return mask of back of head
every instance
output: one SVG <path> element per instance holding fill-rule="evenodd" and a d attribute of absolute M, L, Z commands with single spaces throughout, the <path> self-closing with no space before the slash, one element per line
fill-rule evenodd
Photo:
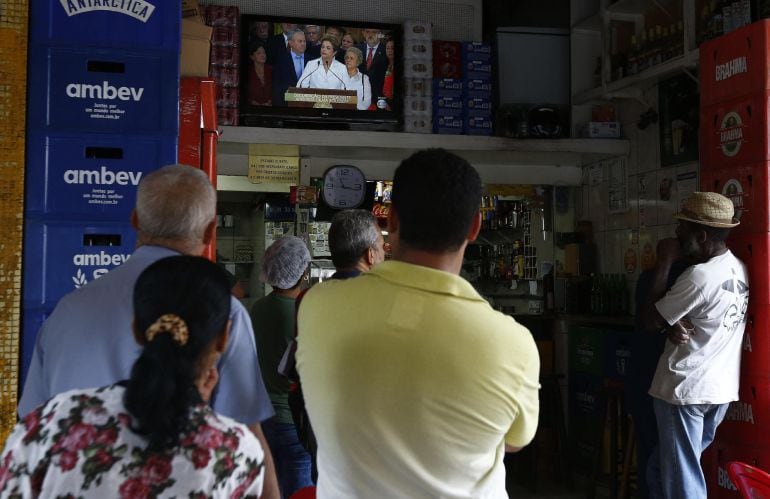
<path fill-rule="evenodd" d="M 439 253 L 457 250 L 465 240 L 479 209 L 482 193 L 482 184 L 479 174 L 466 160 L 443 149 L 429 149 L 415 153 L 403 161 L 395 171 L 391 200 L 398 217 L 398 236 L 400 243 L 416 249 Z"/>
<path fill-rule="evenodd" d="M 376 219 L 371 212 L 361 209 L 352 209 L 338 212 L 333 216 L 328 236 L 329 247 L 333 264 L 338 269 L 345 269 L 355 266 L 369 248 L 374 248 L 378 242 L 379 230 Z"/>
<path fill-rule="evenodd" d="M 303 240 L 295 236 L 283 236 L 268 247 L 264 254 L 260 276 L 260 280 L 275 288 L 285 290 L 292 289 L 298 286 L 310 262 L 311 258 L 309 251 Z"/>
<path fill-rule="evenodd" d="M 216 208 L 216 192 L 206 174 L 200 169 L 183 165 L 168 165 L 145 176 L 142 180 L 137 191 L 136 210 L 138 221 L 138 229 L 142 237 L 153 239 L 186 240 L 197 241 L 202 240 L 206 226 L 215 218 Z"/>
<path fill-rule="evenodd" d="M 148 437 L 152 450 L 171 449 L 178 441 L 179 435 L 186 427 L 190 407 L 202 401 L 195 383 L 200 374 L 203 358 L 211 353 L 214 344 L 226 327 L 230 311 L 229 279 L 217 265 L 203 258 L 194 256 L 174 256 L 159 260 L 145 269 L 136 281 L 133 294 L 134 326 L 145 342 L 141 355 L 134 364 L 124 398 L 125 405 L 134 419 L 134 429 Z"/>

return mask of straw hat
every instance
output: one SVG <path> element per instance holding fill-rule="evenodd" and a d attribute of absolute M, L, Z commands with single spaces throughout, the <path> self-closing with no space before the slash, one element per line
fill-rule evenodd
<path fill-rule="evenodd" d="M 680 212 L 674 215 L 674 218 L 712 227 L 721 228 L 731 228 L 739 225 L 739 221 L 734 218 L 734 206 L 731 200 L 721 194 L 713 192 L 693 192 L 686 200 Z"/>

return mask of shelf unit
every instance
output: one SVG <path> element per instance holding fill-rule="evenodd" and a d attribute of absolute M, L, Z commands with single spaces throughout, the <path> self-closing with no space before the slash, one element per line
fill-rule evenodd
<path fill-rule="evenodd" d="M 641 100 L 641 90 L 683 71 L 697 79 L 693 70 L 698 66 L 699 52 L 695 42 L 695 5 L 691 0 L 619 0 L 611 4 L 608 0 L 589 2 L 581 0 L 572 0 L 573 20 L 571 29 L 572 49 L 572 78 L 573 102 L 573 121 L 579 121 L 589 113 L 578 108 L 596 101 L 620 98 Z M 683 55 L 678 56 L 633 75 L 615 80 L 611 80 L 612 23 L 619 21 L 633 23 L 637 34 L 644 30 L 645 14 L 653 9 L 663 16 L 682 20 Z M 596 81 L 597 57 L 600 61 L 599 81 Z"/>
<path fill-rule="evenodd" d="M 219 189 L 248 190 L 267 192 L 287 192 L 288 186 L 249 184 L 245 178 L 248 168 L 248 145 L 253 143 L 284 144 L 300 145 L 301 165 L 301 182 L 306 183 L 310 177 L 320 176 L 328 165 L 343 162 L 353 162 L 371 179 L 392 179 L 393 172 L 400 161 L 419 149 L 439 147 L 450 150 L 467 159 L 479 170 L 483 180 L 488 183 L 513 183 L 579 185 L 580 179 L 580 166 L 605 158 L 626 155 L 630 148 L 629 141 L 614 139 L 516 139 L 499 137 L 443 135 L 387 132 L 314 130 L 254 127 L 222 127 L 218 150 Z"/>

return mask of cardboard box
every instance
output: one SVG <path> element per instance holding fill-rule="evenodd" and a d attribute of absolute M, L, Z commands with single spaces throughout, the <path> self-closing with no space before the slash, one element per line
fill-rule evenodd
<path fill-rule="evenodd" d="M 182 18 L 194 18 L 198 20 L 202 23 L 202 19 L 201 10 L 197 1 L 198 0 L 182 0 L 181 5 L 181 12 Z"/>
<path fill-rule="evenodd" d="M 212 28 L 205 25 L 193 19 L 184 18 L 181 22 L 181 53 L 180 72 L 181 76 L 200 76 L 207 77 L 209 74 L 209 57 L 210 53 Z"/>

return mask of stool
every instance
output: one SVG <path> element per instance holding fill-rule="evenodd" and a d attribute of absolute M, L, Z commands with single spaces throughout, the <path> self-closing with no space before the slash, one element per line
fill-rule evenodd
<path fill-rule="evenodd" d="M 625 498 L 628 492 L 628 486 L 634 441 L 633 434 L 629 427 L 623 399 L 624 390 L 622 381 L 610 380 L 605 380 L 602 394 L 606 399 L 605 409 L 600 418 L 601 423 L 598 428 L 594 450 L 592 475 L 587 493 L 589 499 L 596 497 L 596 487 L 600 480 L 605 440 L 605 430 L 609 425 L 609 495 L 610 499 Z M 620 447 L 619 434 L 625 436 L 625 445 Z M 619 461 L 623 463 L 620 478 L 618 466 Z"/>

